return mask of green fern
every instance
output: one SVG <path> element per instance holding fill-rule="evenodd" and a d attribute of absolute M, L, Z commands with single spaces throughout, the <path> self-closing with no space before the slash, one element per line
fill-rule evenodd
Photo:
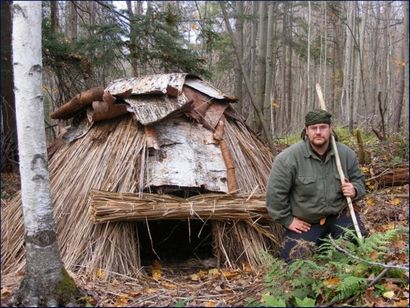
<path fill-rule="evenodd" d="M 338 286 L 336 289 L 337 294 L 334 299 L 336 301 L 340 301 L 346 299 L 350 297 L 358 294 L 362 292 L 362 285 L 368 280 L 365 278 L 358 277 L 352 276 L 346 276 Z"/>
<path fill-rule="evenodd" d="M 268 266 L 265 277 L 266 290 L 264 299 L 249 302 L 253 306 L 258 303 L 263 306 L 270 305 L 280 302 L 290 306 L 317 305 L 332 302 L 341 302 L 346 299 L 363 293 L 367 288 L 368 276 L 378 276 L 384 268 L 376 263 L 385 263 L 385 258 L 392 253 L 391 248 L 393 241 L 399 239 L 406 243 L 408 242 L 407 228 L 398 228 L 382 233 L 375 233 L 359 242 L 354 231 L 348 229 L 343 236 L 335 240 L 326 239 L 319 249 L 319 253 L 307 260 L 296 260 L 288 265 L 282 260 L 269 256 L 264 256 L 264 260 Z M 390 269 L 387 276 L 403 279 L 403 284 L 407 284 L 407 277 L 403 270 Z M 399 249 L 408 256 L 408 244 Z"/>

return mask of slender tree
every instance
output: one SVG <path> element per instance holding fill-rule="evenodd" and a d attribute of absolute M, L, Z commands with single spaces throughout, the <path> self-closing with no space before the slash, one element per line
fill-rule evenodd
<path fill-rule="evenodd" d="M 72 302 L 78 291 L 73 280 L 66 272 L 60 256 L 56 237 L 50 194 L 50 186 L 44 124 L 42 88 L 41 21 L 41 2 L 33 1 L 15 1 L 12 6 L 14 12 L 12 42 L 17 127 L 20 163 L 21 189 L 25 230 L 26 266 L 25 276 L 12 299 L 12 304 L 21 304 L 25 306 L 52 306 L 63 305 Z M 30 50 L 30 56 L 27 56 L 27 50 Z"/>

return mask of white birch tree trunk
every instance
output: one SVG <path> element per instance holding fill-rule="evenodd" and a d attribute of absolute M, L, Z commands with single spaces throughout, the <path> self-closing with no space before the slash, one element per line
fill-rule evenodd
<path fill-rule="evenodd" d="M 21 179 L 21 190 L 25 230 L 26 270 L 24 278 L 12 301 L 28 306 L 47 305 L 58 305 L 67 303 L 61 298 L 67 294 L 68 300 L 72 300 L 71 295 L 77 292 L 74 282 L 66 273 L 61 259 L 56 238 L 50 194 L 50 186 L 43 111 L 42 80 L 41 27 L 41 2 L 33 1 L 14 1 L 13 6 L 13 32 L 12 39 L 17 128 Z M 62 284 L 66 285 L 67 281 L 71 289 L 66 291 Z"/>

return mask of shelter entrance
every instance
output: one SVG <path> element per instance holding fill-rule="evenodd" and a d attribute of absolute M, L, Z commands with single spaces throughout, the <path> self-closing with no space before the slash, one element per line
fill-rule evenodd
<path fill-rule="evenodd" d="M 213 256 L 212 245 L 212 228 L 211 221 L 205 222 L 195 219 L 190 220 L 162 220 L 143 222 L 138 222 L 137 224 L 140 248 L 141 265 L 146 266 L 152 265 L 153 261 L 158 259 L 163 263 L 167 263 L 171 264 L 178 263 L 182 263 L 192 258 L 201 259 L 211 258 Z"/>

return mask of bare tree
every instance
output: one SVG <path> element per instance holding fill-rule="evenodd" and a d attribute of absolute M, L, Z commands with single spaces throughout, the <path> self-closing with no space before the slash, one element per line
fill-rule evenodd
<path fill-rule="evenodd" d="M 399 61 L 400 75 L 401 82 L 399 83 L 398 96 L 396 101 L 394 105 L 392 121 L 393 128 L 393 132 L 398 133 L 400 132 L 402 120 L 403 107 L 406 103 L 407 95 L 405 95 L 406 85 L 408 90 L 408 27 L 408 2 L 403 3 L 404 15 L 404 23 L 402 40 L 401 55 L 401 60 Z M 407 78 L 405 77 L 407 73 Z"/>
<path fill-rule="evenodd" d="M 132 68 L 132 72 L 135 77 L 139 76 L 138 63 L 138 58 L 139 58 L 137 46 L 138 43 L 137 38 L 138 40 L 137 29 L 137 22 L 136 17 L 134 13 L 132 5 L 132 1 L 128 0 L 126 2 L 127 6 L 127 10 L 130 22 L 130 40 L 129 44 L 130 56 L 130 60 Z"/>
<path fill-rule="evenodd" d="M 268 15 L 267 34 L 266 66 L 265 87 L 264 94 L 263 115 L 265 124 L 267 127 L 271 127 L 271 105 L 272 107 L 271 98 L 272 86 L 273 62 L 272 58 L 273 44 L 273 30 L 274 8 L 274 4 L 271 0 L 268 5 Z"/>
<path fill-rule="evenodd" d="M 243 35 L 243 25 L 244 3 L 241 1 L 237 1 L 236 4 L 236 31 L 238 46 L 238 50 L 239 56 L 242 60 L 244 54 Z M 235 78 L 234 93 L 239 99 L 239 104 L 238 109 L 241 110 L 242 98 L 242 84 L 243 80 L 240 68 L 240 65 L 236 60 L 235 65 Z"/>
<path fill-rule="evenodd" d="M 256 68 L 255 91 L 255 96 L 256 102 L 259 110 L 263 110 L 264 94 L 265 86 L 266 64 L 266 50 L 267 28 L 267 24 L 266 20 L 267 14 L 267 1 L 259 1 L 259 22 L 257 39 L 256 60 Z M 257 129 L 260 130 L 261 124 L 258 120 L 257 125 Z"/>
<path fill-rule="evenodd" d="M 27 306 L 52 306 L 63 305 L 73 301 L 78 294 L 78 290 L 74 282 L 65 270 L 59 252 L 54 225 L 50 194 L 50 187 L 43 112 L 42 76 L 41 33 L 41 2 L 31 1 L 15 1 L 12 6 L 13 10 L 13 38 L 12 43 L 17 127 L 20 163 L 21 189 L 25 230 L 26 266 L 25 276 L 19 288 L 13 297 L 12 303 Z M 30 50 L 30 57 L 27 56 L 27 50 Z"/>

